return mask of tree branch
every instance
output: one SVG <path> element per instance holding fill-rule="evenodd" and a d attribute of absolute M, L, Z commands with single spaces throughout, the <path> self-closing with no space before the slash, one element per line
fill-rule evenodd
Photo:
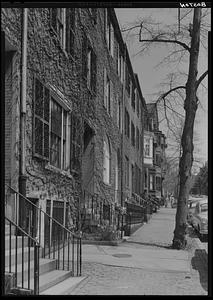
<path fill-rule="evenodd" d="M 160 96 L 157 100 L 156 103 L 157 103 L 161 100 L 163 99 L 172 92 L 177 90 L 178 89 L 182 89 L 180 88 L 185 89 L 187 88 L 184 86 L 179 86 L 177 87 L 176 87 L 172 89 L 171 89 L 165 93 Z"/>
<path fill-rule="evenodd" d="M 141 25 L 135 25 L 135 26 L 125 29 L 121 29 L 121 32 L 131 31 L 133 29 L 141 27 Z"/>
<path fill-rule="evenodd" d="M 204 72 L 196 82 L 196 90 L 197 90 L 199 86 L 202 81 L 206 76 L 208 74 L 208 70 L 205 72 Z"/>
<path fill-rule="evenodd" d="M 155 42 L 170 43 L 175 43 L 180 45 L 184 48 L 190 53 L 190 47 L 189 47 L 184 43 L 177 40 L 169 40 L 159 39 L 155 38 L 150 40 L 151 39 L 141 39 L 141 37 L 139 37 L 139 42 Z"/>

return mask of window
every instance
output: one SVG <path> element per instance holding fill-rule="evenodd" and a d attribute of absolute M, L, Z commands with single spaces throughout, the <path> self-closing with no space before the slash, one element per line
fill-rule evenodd
<path fill-rule="evenodd" d="M 124 63 L 122 54 L 120 52 L 119 57 L 119 75 L 121 79 L 121 82 L 123 82 L 123 78 L 124 74 L 123 73 Z"/>
<path fill-rule="evenodd" d="M 50 149 L 50 164 L 58 168 L 62 167 L 61 166 L 61 158 L 62 130 L 62 109 L 60 105 L 56 103 L 52 97 L 51 102 L 51 130 Z"/>
<path fill-rule="evenodd" d="M 155 158 L 155 162 L 157 166 L 161 167 L 161 155 L 160 154 L 156 154 Z"/>
<path fill-rule="evenodd" d="M 138 117 L 139 117 L 140 113 L 140 103 L 139 96 L 137 90 L 135 90 L 135 94 L 136 104 L 136 109 Z"/>
<path fill-rule="evenodd" d="M 134 165 L 136 166 L 132 165 L 134 169 L 134 188 L 133 192 L 139 195 L 140 195 L 142 189 L 141 188 L 141 171 L 139 167 L 138 168 L 137 164 Z"/>
<path fill-rule="evenodd" d="M 129 161 L 128 157 L 125 156 L 125 183 L 126 187 L 129 187 Z"/>
<path fill-rule="evenodd" d="M 125 109 L 125 135 L 128 137 L 130 137 L 130 119 L 128 111 Z"/>
<path fill-rule="evenodd" d="M 107 74 L 106 69 L 104 69 L 104 105 L 107 110 L 108 113 L 112 115 L 113 111 L 112 107 L 113 101 L 113 84 L 111 80 L 109 78 Z"/>
<path fill-rule="evenodd" d="M 153 190 L 154 189 L 153 180 L 153 175 L 150 174 L 150 188 L 148 189 Z"/>
<path fill-rule="evenodd" d="M 50 142 L 50 164 L 60 169 L 67 170 L 69 169 L 70 165 L 70 116 L 67 111 L 58 104 L 52 96 L 51 98 L 51 119 Z"/>
<path fill-rule="evenodd" d="M 105 36 L 107 44 L 109 50 L 111 55 L 113 56 L 114 48 L 114 29 L 112 24 L 111 24 L 109 15 L 107 9 L 105 9 Z"/>
<path fill-rule="evenodd" d="M 103 168 L 103 179 L 104 183 L 109 184 L 110 182 L 110 146 L 108 137 L 106 137 L 104 141 L 103 150 L 104 157 Z"/>
<path fill-rule="evenodd" d="M 67 52 L 68 53 L 72 55 L 74 54 L 74 44 L 75 16 L 75 9 L 73 8 L 51 8 L 51 25 L 55 32 L 56 32 L 59 39 L 60 43 L 62 46 Z"/>
<path fill-rule="evenodd" d="M 64 49 L 65 47 L 65 12 L 65 8 L 52 8 L 51 11 L 51 24 L 57 34 L 61 44 L 63 47 Z"/>
<path fill-rule="evenodd" d="M 34 113 L 34 155 L 47 160 L 51 163 L 50 164 L 58 168 L 69 171 L 70 165 L 70 130 L 71 126 L 70 121 L 70 115 L 64 107 L 60 105 L 55 96 L 53 96 L 49 89 L 42 84 L 37 78 L 35 81 L 35 90 Z"/>
<path fill-rule="evenodd" d="M 120 130 L 121 130 L 121 102 L 118 95 L 117 96 L 117 125 Z"/>
<path fill-rule="evenodd" d="M 138 151 L 139 149 L 140 140 L 139 135 L 140 137 L 139 133 L 139 129 L 137 127 L 136 132 L 136 146 Z"/>
<path fill-rule="evenodd" d="M 82 49 L 82 57 L 83 73 L 83 77 L 85 78 L 87 85 L 88 89 L 95 93 L 96 93 L 96 82 L 97 64 L 97 60 L 96 55 L 94 51 L 90 45 L 85 34 L 83 38 Z"/>
<path fill-rule="evenodd" d="M 80 128 L 82 127 L 81 125 L 80 118 L 73 113 L 71 115 L 71 138 L 72 136 L 71 143 L 71 169 L 77 171 L 79 171 L 80 166 L 81 162 L 81 133 Z"/>
<path fill-rule="evenodd" d="M 145 146 L 145 156 L 150 156 L 150 146 L 151 145 L 147 144 Z"/>
<path fill-rule="evenodd" d="M 106 220 L 110 220 L 110 205 L 107 205 L 103 204 L 103 219 Z"/>
<path fill-rule="evenodd" d="M 147 179 L 147 170 L 145 170 L 144 176 L 144 180 L 145 188 L 149 187 L 148 186 Z"/>
<path fill-rule="evenodd" d="M 75 34 L 74 36 L 75 24 L 75 8 L 66 8 L 66 49 L 67 53 L 68 53 L 72 55 L 74 54 L 74 42 Z"/>
<path fill-rule="evenodd" d="M 34 154 L 39 157 L 45 159 L 49 160 L 49 120 L 50 115 L 49 117 L 50 94 L 48 89 L 37 79 L 35 81 L 35 91 L 34 112 Z"/>
<path fill-rule="evenodd" d="M 156 179 L 156 190 L 160 191 L 161 189 L 161 178 L 157 176 Z"/>
<path fill-rule="evenodd" d="M 131 173 L 132 177 L 132 192 L 135 193 L 136 180 L 135 175 L 135 168 L 133 164 L 131 165 L 132 175 Z"/>
<path fill-rule="evenodd" d="M 129 71 L 127 65 L 126 66 L 126 89 L 130 97 L 130 89 L 131 83 Z"/>
<path fill-rule="evenodd" d="M 89 11 L 95 25 L 97 22 L 97 9 L 95 8 L 89 8 Z"/>
<path fill-rule="evenodd" d="M 131 104 L 134 111 L 135 109 L 135 93 L 136 91 L 134 86 L 132 82 L 131 87 Z"/>
<path fill-rule="evenodd" d="M 135 146 L 135 127 L 132 121 L 131 124 L 131 140 L 132 146 Z"/>
<path fill-rule="evenodd" d="M 118 41 L 115 39 L 116 49 L 116 54 L 115 52 L 116 57 L 115 55 L 116 65 L 116 71 L 119 76 L 120 66 L 120 56 L 119 58 L 120 54 L 120 50 Z"/>

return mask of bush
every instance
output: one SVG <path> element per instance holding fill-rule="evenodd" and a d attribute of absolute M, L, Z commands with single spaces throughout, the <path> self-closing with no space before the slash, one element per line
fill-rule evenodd
<path fill-rule="evenodd" d="M 114 241 L 119 239 L 120 237 L 120 231 L 116 230 L 117 229 L 113 226 L 109 225 L 107 226 L 102 226 L 100 231 L 101 235 L 101 240 L 110 241 Z"/>

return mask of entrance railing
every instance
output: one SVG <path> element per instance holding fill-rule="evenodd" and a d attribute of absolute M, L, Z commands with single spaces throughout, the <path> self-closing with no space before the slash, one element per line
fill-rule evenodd
<path fill-rule="evenodd" d="M 6 250 L 9 254 L 5 256 L 5 273 L 14 274 L 14 280 L 12 288 L 24 288 L 32 291 L 33 295 L 39 295 L 39 250 L 40 246 L 37 240 L 32 237 L 13 221 L 6 217 L 5 218 L 5 222 L 8 227 L 9 225 L 8 239 L 6 244 L 5 242 Z M 11 233 L 19 231 L 22 234 L 19 240 L 17 233 L 15 236 L 15 241 L 13 238 L 12 240 L 13 234 Z M 34 262 L 32 263 L 31 257 L 34 256 Z M 33 287 L 30 285 L 33 278 Z M 10 292 L 9 290 L 4 293 Z M 27 268 L 25 267 L 27 263 Z"/>
<path fill-rule="evenodd" d="M 46 258 L 57 259 L 57 269 L 72 271 L 72 276 L 81 276 L 82 258 L 82 251 L 81 234 L 74 233 L 44 211 L 39 207 L 13 188 L 7 185 L 11 192 L 16 195 L 15 212 L 16 224 L 20 225 L 18 226 L 16 234 L 18 235 L 22 235 L 24 231 L 41 245 L 42 249 L 41 257 Z M 21 216 L 23 217 L 18 216 L 18 210 L 21 210 Z"/>

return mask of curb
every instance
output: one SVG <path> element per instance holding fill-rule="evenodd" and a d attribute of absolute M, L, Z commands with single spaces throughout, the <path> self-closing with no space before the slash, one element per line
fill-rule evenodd
<path fill-rule="evenodd" d="M 82 244 L 95 245 L 111 246 L 118 246 L 118 245 L 126 240 L 125 238 L 124 238 L 120 240 L 110 241 L 103 241 L 87 240 L 82 240 Z"/>

